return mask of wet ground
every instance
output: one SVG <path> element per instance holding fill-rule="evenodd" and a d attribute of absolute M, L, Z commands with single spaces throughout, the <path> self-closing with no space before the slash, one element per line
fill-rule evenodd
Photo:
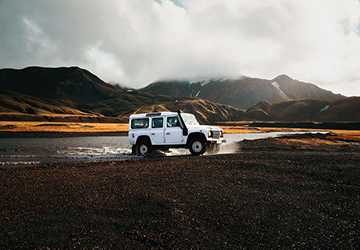
<path fill-rule="evenodd" d="M 83 137 L 43 138 L 36 137 L 20 138 L 0 138 L 0 167 L 9 167 L 38 165 L 51 163 L 64 162 L 93 162 L 117 160 L 125 160 L 134 159 L 134 156 L 131 156 L 131 148 L 128 142 L 127 136 L 81 136 Z M 238 142 L 246 139 L 250 140 L 275 137 L 287 134 L 295 134 L 292 132 L 273 132 L 269 133 L 228 134 L 226 134 L 227 145 L 223 146 L 220 153 L 234 153 L 238 148 L 232 144 Z M 184 155 L 189 154 L 188 150 L 177 149 L 166 153 L 168 155 Z"/>
<path fill-rule="evenodd" d="M 17 248 L 57 249 L 61 248 L 96 249 L 235 249 L 245 248 L 360 249 L 360 150 L 358 145 L 336 143 L 331 144 L 326 139 L 306 136 L 293 139 L 271 139 L 240 142 L 240 153 L 196 157 L 188 156 L 160 157 L 135 161 L 131 160 L 88 163 L 61 163 L 43 166 L 30 166 L 26 168 L 4 168 L 0 170 L 0 249 Z M 312 145 L 313 138 L 317 144 Z"/>

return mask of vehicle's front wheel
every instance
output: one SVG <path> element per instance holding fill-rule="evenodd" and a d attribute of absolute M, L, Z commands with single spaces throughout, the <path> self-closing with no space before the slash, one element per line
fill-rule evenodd
<path fill-rule="evenodd" d="M 192 155 L 200 155 L 205 153 L 207 144 L 206 145 L 206 141 L 205 141 L 200 138 L 194 138 L 189 144 L 189 149 Z"/>
<path fill-rule="evenodd" d="M 136 149 L 135 151 L 137 155 L 141 156 L 145 156 L 151 153 L 151 143 L 147 140 L 143 140 L 139 141 L 136 145 Z"/>

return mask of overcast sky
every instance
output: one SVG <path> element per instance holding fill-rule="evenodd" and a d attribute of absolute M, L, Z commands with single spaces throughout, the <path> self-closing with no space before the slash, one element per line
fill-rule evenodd
<path fill-rule="evenodd" d="M 156 80 L 168 78 L 190 78 L 246 75 L 271 79 L 279 74 L 287 74 L 296 79 L 313 82 L 325 88 L 348 95 L 360 95 L 360 0 L 112 0 L 63 0 L 59 1 L 39 0 L 0 0 L 0 68 L 9 67 L 19 68 L 31 65 L 50 66 L 66 66 L 77 65 L 88 69 L 105 80 L 133 87 L 140 87 Z"/>

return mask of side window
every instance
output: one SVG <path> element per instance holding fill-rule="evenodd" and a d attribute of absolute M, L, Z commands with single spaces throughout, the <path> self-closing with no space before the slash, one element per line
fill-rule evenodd
<path fill-rule="evenodd" d="M 149 118 L 143 118 L 139 119 L 132 119 L 131 124 L 131 128 L 134 129 L 148 128 L 149 126 Z"/>
<path fill-rule="evenodd" d="M 179 120 L 177 116 L 173 117 L 168 117 L 167 120 L 167 127 L 171 128 L 172 127 L 180 127 L 180 123 Z"/>
<path fill-rule="evenodd" d="M 163 118 L 152 118 L 152 128 L 163 128 Z"/>

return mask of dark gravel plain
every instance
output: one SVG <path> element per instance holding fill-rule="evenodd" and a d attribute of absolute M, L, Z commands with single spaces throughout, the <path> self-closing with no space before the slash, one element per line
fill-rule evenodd
<path fill-rule="evenodd" d="M 0 249 L 22 248 L 27 249 L 62 249 L 67 248 L 92 249 L 208 249 L 276 248 L 317 249 L 360 249 L 360 146 L 337 146 L 325 145 L 316 147 L 291 145 L 280 145 L 278 141 L 269 139 L 242 143 L 240 152 L 235 154 L 194 157 L 189 156 L 175 157 L 164 157 L 140 160 L 89 164 L 57 164 L 48 166 L 0 169 Z"/>

